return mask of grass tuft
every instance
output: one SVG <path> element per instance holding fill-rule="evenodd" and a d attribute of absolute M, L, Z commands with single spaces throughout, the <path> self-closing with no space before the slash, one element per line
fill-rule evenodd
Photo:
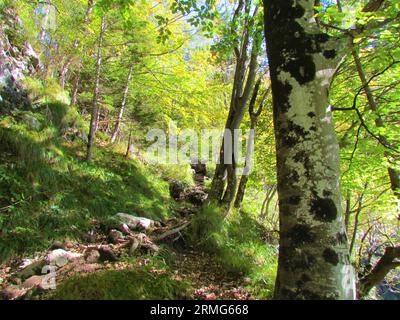
<path fill-rule="evenodd" d="M 91 274 L 84 276 L 76 276 L 66 281 L 60 285 L 50 299 L 61 300 L 180 300 L 190 298 L 189 289 L 190 287 L 188 283 L 182 281 L 174 280 L 168 270 L 158 269 L 153 266 L 148 266 L 140 269 L 135 268 L 118 271 L 105 271 Z"/>

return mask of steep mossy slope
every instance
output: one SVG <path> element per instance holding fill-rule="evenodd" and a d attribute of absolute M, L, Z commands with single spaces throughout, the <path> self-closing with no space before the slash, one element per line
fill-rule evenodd
<path fill-rule="evenodd" d="M 118 152 L 118 147 L 103 147 L 96 150 L 95 161 L 89 164 L 84 161 L 84 154 L 86 149 L 85 138 L 85 124 L 76 111 L 63 103 L 59 102 L 42 105 L 34 111 L 18 111 L 0 118 L 0 248 L 0 258 L 4 259 L 14 254 L 27 253 L 47 247 L 55 238 L 80 237 L 93 228 L 93 221 L 104 222 L 120 211 L 160 220 L 169 216 L 174 205 L 169 196 L 167 177 L 155 167 L 133 160 L 125 159 L 122 150 Z"/>

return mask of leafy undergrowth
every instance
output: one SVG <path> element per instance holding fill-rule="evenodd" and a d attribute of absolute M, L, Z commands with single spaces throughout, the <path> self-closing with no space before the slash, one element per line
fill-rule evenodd
<path fill-rule="evenodd" d="M 20 111 L 11 116 L 5 116 L 0 119 L 0 255 L 0 262 L 18 255 L 31 253 L 48 247 L 54 239 L 84 239 L 93 228 L 94 221 L 103 223 L 118 212 L 123 212 L 159 220 L 169 217 L 177 205 L 170 199 L 167 180 L 168 178 L 153 167 L 136 160 L 125 159 L 122 152 L 117 148 L 104 146 L 95 150 L 95 160 L 91 165 L 84 161 L 85 144 L 83 140 L 85 129 L 76 113 L 63 103 L 52 103 L 35 112 Z M 47 112 L 52 116 L 44 116 Z"/>
<path fill-rule="evenodd" d="M 258 224 L 248 213 L 233 211 L 226 219 L 218 206 L 210 205 L 202 209 L 193 219 L 189 233 L 191 243 L 205 252 L 212 254 L 221 267 L 221 271 L 226 273 L 239 279 L 245 280 L 246 286 L 251 294 L 258 299 L 268 299 L 272 298 L 277 264 L 277 248 L 262 241 L 263 235 L 263 227 Z"/>

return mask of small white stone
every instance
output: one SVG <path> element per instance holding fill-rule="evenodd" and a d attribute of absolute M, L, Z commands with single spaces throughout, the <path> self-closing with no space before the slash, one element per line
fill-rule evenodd
<path fill-rule="evenodd" d="M 24 259 L 20 266 L 17 268 L 21 270 L 24 269 L 28 266 L 32 264 L 32 260 L 28 259 Z"/>
<path fill-rule="evenodd" d="M 136 217 L 128 214 L 122 213 L 118 213 L 117 216 L 119 219 L 121 223 L 125 224 L 130 228 L 134 229 L 135 228 L 140 227 L 146 230 L 151 228 L 154 227 L 155 223 L 154 221 L 146 218 L 140 217 Z"/>
<path fill-rule="evenodd" d="M 60 267 L 64 266 L 65 265 L 70 261 L 74 259 L 78 258 L 82 256 L 81 254 L 69 252 L 62 249 L 56 249 L 51 252 L 46 258 L 46 262 L 50 265 L 54 265 Z"/>

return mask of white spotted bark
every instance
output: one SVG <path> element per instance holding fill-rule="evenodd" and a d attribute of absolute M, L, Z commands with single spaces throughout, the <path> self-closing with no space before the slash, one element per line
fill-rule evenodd
<path fill-rule="evenodd" d="M 355 276 L 349 260 L 348 242 L 341 205 L 340 184 L 339 149 L 335 134 L 329 103 L 329 88 L 334 74 L 342 58 L 338 47 L 339 43 L 320 31 L 314 17 L 314 1 L 298 0 L 283 1 L 275 0 L 264 0 L 265 16 L 265 29 L 272 84 L 277 155 L 278 191 L 280 207 L 280 244 L 279 263 L 275 294 L 275 299 L 356 299 Z"/>

